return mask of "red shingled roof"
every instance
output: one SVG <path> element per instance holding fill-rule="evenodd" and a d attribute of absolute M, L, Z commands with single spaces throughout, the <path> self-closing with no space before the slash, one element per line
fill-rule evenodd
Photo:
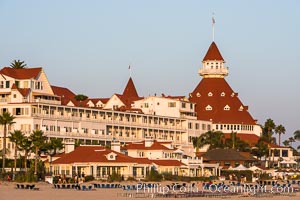
<path fill-rule="evenodd" d="M 249 113 L 246 106 L 244 106 L 240 100 L 237 95 L 231 88 L 224 78 L 203 78 L 191 94 L 189 101 L 196 103 L 196 110 L 198 119 L 203 120 L 212 120 L 213 123 L 241 124 L 245 124 L 252 125 L 256 124 L 256 122 Z M 212 108 L 212 110 L 206 110 L 206 108 L 209 104 Z M 230 110 L 224 110 L 224 108 L 227 104 L 230 108 Z M 242 111 L 239 110 L 241 106 L 244 107 Z M 212 96 L 207 95 L 211 93 Z"/>
<path fill-rule="evenodd" d="M 80 162 L 97 162 L 118 163 L 137 163 L 137 161 L 133 158 L 106 148 L 105 147 L 97 146 L 82 146 L 78 147 L 73 151 L 69 153 L 64 155 L 60 158 L 54 161 L 53 164 L 68 164 Z M 116 154 L 116 159 L 114 160 L 108 160 L 106 156 L 110 153 L 112 153 Z"/>
<path fill-rule="evenodd" d="M 142 142 L 132 142 L 128 143 L 123 147 L 122 148 L 122 149 L 133 150 L 137 149 L 140 150 L 173 150 L 163 145 L 159 142 L 158 141 L 154 141 L 152 145 L 149 147 L 145 147 L 145 141 L 140 141 Z"/>
<path fill-rule="evenodd" d="M 100 101 L 104 104 L 106 104 L 109 100 L 111 98 L 89 98 L 88 101 L 92 101 L 94 105 L 95 103 L 95 105 Z"/>
<path fill-rule="evenodd" d="M 203 61 L 212 60 L 220 60 L 224 61 L 224 60 L 215 42 L 212 42 L 212 43 L 209 48 L 204 58 L 203 57 Z"/>
<path fill-rule="evenodd" d="M 260 137 L 254 134 L 238 133 L 237 132 L 236 137 L 243 141 L 247 142 L 250 146 L 255 146 L 257 144 L 259 139 L 260 139 Z M 225 133 L 224 135 L 225 139 L 229 139 L 231 138 L 230 133 Z"/>
<path fill-rule="evenodd" d="M 39 75 L 42 70 L 42 68 L 30 68 L 16 69 L 8 67 L 4 67 L 4 68 L 0 70 L 0 74 L 1 74 L 17 79 L 28 79 L 35 78 Z"/>
<path fill-rule="evenodd" d="M 125 97 L 129 97 L 131 98 L 135 97 L 137 98 L 139 97 L 134 84 L 132 78 L 130 77 L 125 88 L 123 92 L 123 96 Z"/>
<path fill-rule="evenodd" d="M 149 160 L 151 161 L 157 165 L 162 166 L 180 166 L 185 165 L 185 164 L 177 160 Z"/>
<path fill-rule="evenodd" d="M 143 98 L 139 97 L 134 84 L 132 78 L 130 77 L 125 88 L 123 92 L 123 94 L 116 94 L 121 101 L 125 104 L 126 108 L 126 109 L 131 108 L 131 105 L 133 102 L 134 101 L 142 99 Z"/>
<path fill-rule="evenodd" d="M 11 88 L 12 89 L 18 90 L 20 94 L 24 97 L 26 97 L 29 93 L 31 89 L 29 88 L 19 88 L 15 85 L 17 84 L 13 84 Z"/>
<path fill-rule="evenodd" d="M 52 90 L 54 94 L 61 97 L 61 101 L 62 105 L 67 105 L 70 100 L 74 100 L 75 95 L 76 96 L 72 91 L 67 88 L 55 86 L 51 86 Z"/>

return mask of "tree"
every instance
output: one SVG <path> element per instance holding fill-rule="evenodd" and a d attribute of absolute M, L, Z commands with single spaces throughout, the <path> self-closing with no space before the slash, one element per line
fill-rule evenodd
<path fill-rule="evenodd" d="M 289 146 L 290 145 L 290 141 L 289 140 L 285 140 L 284 142 L 283 140 L 283 145 L 285 146 Z"/>
<path fill-rule="evenodd" d="M 294 137 L 289 137 L 291 138 L 288 138 L 290 145 L 291 147 L 292 145 L 292 143 L 296 141 L 295 140 Z"/>
<path fill-rule="evenodd" d="M 37 175 L 38 160 L 39 156 L 39 151 L 45 144 L 46 136 L 44 136 L 44 132 L 40 130 L 35 130 L 35 132 L 34 130 L 30 136 L 30 140 L 32 141 L 32 145 L 35 152 L 35 167 L 34 174 Z"/>
<path fill-rule="evenodd" d="M 281 134 L 285 134 L 285 130 L 286 131 L 284 126 L 280 124 L 281 125 L 276 126 L 275 131 L 276 134 L 278 134 L 278 144 L 280 147 L 281 143 Z"/>
<path fill-rule="evenodd" d="M 8 126 L 14 123 L 14 121 L 15 117 L 8 112 L 4 112 L 1 116 L 0 114 L 0 124 L 3 125 L 3 142 L 2 159 L 2 171 L 4 174 L 5 170 L 5 166 L 6 152 L 6 140 L 7 130 Z"/>
<path fill-rule="evenodd" d="M 223 132 L 219 131 L 208 131 L 197 138 L 193 140 L 194 147 L 199 148 L 203 147 L 205 145 L 209 145 L 209 150 L 211 149 L 220 148 L 224 148 L 224 136 Z"/>
<path fill-rule="evenodd" d="M 14 173 L 16 173 L 17 157 L 17 151 L 20 150 L 20 145 L 23 139 L 24 139 L 24 135 L 23 135 L 22 131 L 18 130 L 14 130 L 16 131 L 10 133 L 9 140 L 15 144 L 14 161 Z"/>
<path fill-rule="evenodd" d="M 47 142 L 45 146 L 45 150 L 48 154 L 50 157 L 50 173 L 52 173 L 51 165 L 52 161 L 52 156 L 56 154 L 58 150 L 59 151 L 62 150 L 64 147 L 62 140 L 63 139 L 55 138 L 51 138 L 50 141 Z"/>
<path fill-rule="evenodd" d="M 17 69 L 22 69 L 26 67 L 25 61 L 15 60 L 10 64 L 11 69 L 12 68 Z"/>
<path fill-rule="evenodd" d="M 271 136 L 273 136 L 273 132 L 276 126 L 273 120 L 269 118 L 270 119 L 267 119 L 264 125 L 263 130 L 263 138 L 266 142 L 270 143 L 274 143 L 275 141 L 273 137 Z"/>
<path fill-rule="evenodd" d="M 296 130 L 294 133 L 294 139 L 300 141 L 300 130 Z"/>
<path fill-rule="evenodd" d="M 88 96 L 81 94 L 79 94 L 74 97 L 76 101 L 77 101 L 81 102 L 79 104 L 79 106 L 82 106 L 82 101 L 86 100 L 88 97 Z"/>
<path fill-rule="evenodd" d="M 20 150 L 23 151 L 24 151 L 24 164 L 25 172 L 27 172 L 27 159 L 30 152 L 32 148 L 32 144 L 31 140 L 27 137 L 24 137 L 20 144 Z"/>
<path fill-rule="evenodd" d="M 264 155 L 265 159 L 267 157 L 269 153 L 269 149 L 268 146 L 263 139 L 260 139 L 256 145 L 256 147 L 253 151 L 253 154 L 259 158 L 261 161 L 261 159 Z"/>

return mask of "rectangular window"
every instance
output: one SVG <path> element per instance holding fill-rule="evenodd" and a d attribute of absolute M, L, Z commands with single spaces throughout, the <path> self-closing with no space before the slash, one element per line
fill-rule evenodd
<path fill-rule="evenodd" d="M 191 129 L 192 129 L 192 123 L 188 123 L 188 128 Z"/>
<path fill-rule="evenodd" d="M 195 129 L 198 130 L 199 130 L 199 123 L 196 123 L 195 125 Z"/>
<path fill-rule="evenodd" d="M 280 155 L 280 151 L 277 149 L 274 150 L 274 155 L 275 157 L 279 157 Z"/>
<path fill-rule="evenodd" d="M 148 103 L 144 103 L 144 107 L 147 108 L 149 108 L 149 104 Z"/>
<path fill-rule="evenodd" d="M 186 108 L 186 103 L 184 102 L 182 102 L 182 108 Z"/>
<path fill-rule="evenodd" d="M 23 84 L 23 88 L 29 88 L 28 85 L 29 87 L 28 82 L 29 81 L 24 81 Z"/>
<path fill-rule="evenodd" d="M 6 81 L 6 88 L 10 88 L 10 81 Z"/>
<path fill-rule="evenodd" d="M 19 81 L 15 81 L 16 88 L 17 87 L 19 87 Z"/>
<path fill-rule="evenodd" d="M 208 123 L 207 128 L 210 132 L 211 128 L 211 125 L 209 124 Z"/>
<path fill-rule="evenodd" d="M 288 150 L 282 150 L 282 157 L 288 157 Z"/>
<path fill-rule="evenodd" d="M 0 81 L 0 88 L 4 88 L 4 81 Z"/>
<path fill-rule="evenodd" d="M 168 107 L 176 107 L 176 102 L 168 102 Z"/>
<path fill-rule="evenodd" d="M 206 124 L 202 124 L 202 130 L 206 130 Z"/>

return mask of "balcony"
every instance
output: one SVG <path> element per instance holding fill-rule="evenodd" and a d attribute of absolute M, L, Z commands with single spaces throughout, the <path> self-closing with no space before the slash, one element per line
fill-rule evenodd
<path fill-rule="evenodd" d="M 53 104 L 57 105 L 61 105 L 61 101 L 56 100 L 52 100 L 40 99 L 35 99 L 34 102 L 40 103 Z"/>
<path fill-rule="evenodd" d="M 209 75 L 220 75 L 227 76 L 228 74 L 228 67 L 224 68 L 214 69 L 207 68 L 203 68 L 199 69 L 198 73 L 202 76 Z"/>
<path fill-rule="evenodd" d="M 0 103 L 10 103 L 10 99 L 8 98 L 1 98 L 0 101 Z"/>

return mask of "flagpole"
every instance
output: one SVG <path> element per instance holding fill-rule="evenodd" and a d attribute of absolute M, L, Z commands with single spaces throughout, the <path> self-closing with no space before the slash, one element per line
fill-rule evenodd
<path fill-rule="evenodd" d="M 131 66 L 130 65 L 128 66 L 130 78 L 132 75 L 131 70 Z"/>
<path fill-rule="evenodd" d="M 212 16 L 212 40 L 214 43 L 214 27 L 215 21 L 214 16 Z"/>

